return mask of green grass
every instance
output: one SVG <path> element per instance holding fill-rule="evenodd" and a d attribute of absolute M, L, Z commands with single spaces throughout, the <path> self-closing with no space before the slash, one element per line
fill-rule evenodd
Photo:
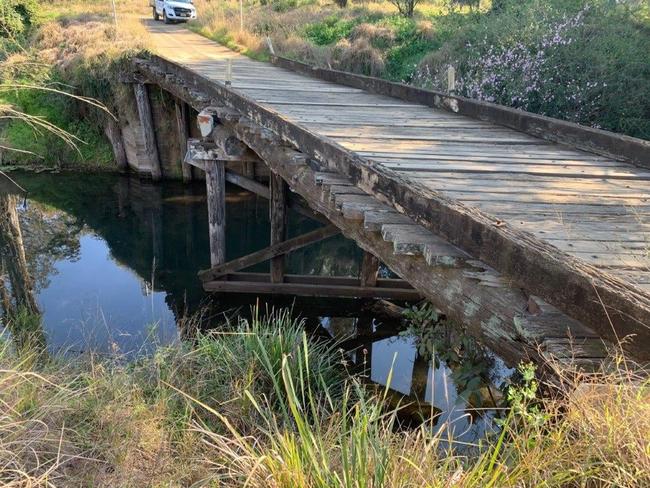
<path fill-rule="evenodd" d="M 453 486 L 467 487 L 572 486 L 648 486 L 650 407 L 647 375 L 622 368 L 585 377 L 565 376 L 564 386 L 549 399 L 538 398 L 533 367 L 522 367 L 523 383 L 509 390 L 513 408 L 503 415 L 502 430 L 475 445 L 452 446 L 440 426 L 426 422 L 412 429 L 402 426 L 383 389 L 366 388 L 357 378 L 347 376 L 342 362 L 345 358 L 334 346 L 310 340 L 299 322 L 283 311 L 223 326 L 221 332 L 197 334 L 194 340 L 159 349 L 155 355 L 130 361 L 114 356 L 50 357 L 37 363 L 25 360 L 26 349 L 16 350 L 10 337 L 0 335 L 0 482 L 17 486 L 191 486 L 314 487 L 327 488 Z"/>
<path fill-rule="evenodd" d="M 50 167 L 92 167 L 97 169 L 110 168 L 113 161 L 112 148 L 97 125 L 89 122 L 80 117 L 78 103 L 63 95 L 48 93 L 33 89 L 24 89 L 5 94 L 2 101 L 15 106 L 28 115 L 42 117 L 51 123 L 68 132 L 78 139 L 77 148 L 72 147 L 55 134 L 35 128 L 20 120 L 13 121 L 5 126 L 2 132 L 3 144 L 18 149 L 29 151 L 35 154 L 27 154 L 16 152 L 6 152 L 3 159 L 5 164 L 45 166 Z"/>

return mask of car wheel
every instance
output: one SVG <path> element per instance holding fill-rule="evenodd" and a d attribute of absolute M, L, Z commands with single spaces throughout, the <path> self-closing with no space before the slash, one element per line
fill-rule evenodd
<path fill-rule="evenodd" d="M 155 21 L 159 21 L 160 18 L 157 12 L 155 7 L 152 7 L 153 15 L 154 22 Z"/>
<path fill-rule="evenodd" d="M 165 24 L 171 24 L 171 22 L 167 16 L 166 11 L 163 11 L 163 20 Z"/>

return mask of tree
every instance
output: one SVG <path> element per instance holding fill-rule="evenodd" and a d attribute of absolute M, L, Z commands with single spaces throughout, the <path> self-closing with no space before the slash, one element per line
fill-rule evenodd
<path fill-rule="evenodd" d="M 413 17 L 415 7 L 419 4 L 421 0 L 390 0 L 390 2 L 396 6 L 400 14 L 401 15 L 409 18 Z"/>

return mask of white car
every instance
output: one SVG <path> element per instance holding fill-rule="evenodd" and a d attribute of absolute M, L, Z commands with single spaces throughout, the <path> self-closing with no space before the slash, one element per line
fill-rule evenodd
<path fill-rule="evenodd" d="M 163 21 L 167 24 L 174 22 L 184 22 L 198 18 L 197 17 L 196 9 L 192 0 L 151 0 L 150 5 L 152 8 L 154 20 L 159 21 L 162 16 Z"/>

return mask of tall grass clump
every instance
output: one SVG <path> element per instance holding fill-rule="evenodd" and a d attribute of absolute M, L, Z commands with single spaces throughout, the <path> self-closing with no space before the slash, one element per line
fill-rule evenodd
<path fill-rule="evenodd" d="M 399 425 L 398 409 L 388 407 L 385 394 L 370 392 L 353 379 L 348 381 L 338 409 L 333 415 L 313 417 L 313 408 L 296 391 L 295 375 L 290 374 L 286 361 L 283 365 L 283 384 L 290 409 L 290 420 L 262 402 L 254 404 L 262 420 L 261 436 L 247 437 L 223 420 L 227 427 L 227 433 L 216 433 L 197 425 L 197 431 L 207 438 L 220 457 L 213 467 L 213 480 L 236 486 L 309 487 L 382 487 L 457 486 L 470 487 L 505 486 L 643 486 L 649 481 L 647 445 L 649 396 L 647 376 L 627 373 L 581 377 L 579 387 L 572 382 L 561 398 L 543 400 L 529 395 L 536 389 L 530 375 L 521 386 L 511 387 L 511 398 L 516 402 L 501 422 L 501 431 L 474 445 L 459 445 L 445 435 L 446 426 L 427 421 L 418 428 L 407 430 Z M 221 418 L 220 413 L 196 402 L 216 417 Z M 524 366 L 522 372 L 529 375 L 532 367 Z"/>
<path fill-rule="evenodd" d="M 346 357 L 334 345 L 310 338 L 300 323 L 286 311 L 253 314 L 252 320 L 239 319 L 212 332 L 197 332 L 193 339 L 160 349 L 153 355 L 134 360 L 90 355 L 73 358 L 49 356 L 37 362 L 25 361 L 26 351 L 17 349 L 10 335 L 0 337 L 0 483 L 6 486 L 139 486 L 368 487 L 401 487 L 444 486 L 474 487 L 569 486 L 642 487 L 650 483 L 650 393 L 647 372 L 622 364 L 608 364 L 599 372 L 586 375 L 559 369 L 553 384 L 541 384 L 532 365 L 520 366 L 520 380 L 513 380 L 507 391 L 508 404 L 500 411 L 500 428 L 472 444 L 455 442 L 449 425 L 430 418 L 416 427 L 404 425 L 387 389 L 367 386 L 360 378 L 348 376 L 345 367 Z M 550 393 L 541 398 L 539 386 Z"/>

